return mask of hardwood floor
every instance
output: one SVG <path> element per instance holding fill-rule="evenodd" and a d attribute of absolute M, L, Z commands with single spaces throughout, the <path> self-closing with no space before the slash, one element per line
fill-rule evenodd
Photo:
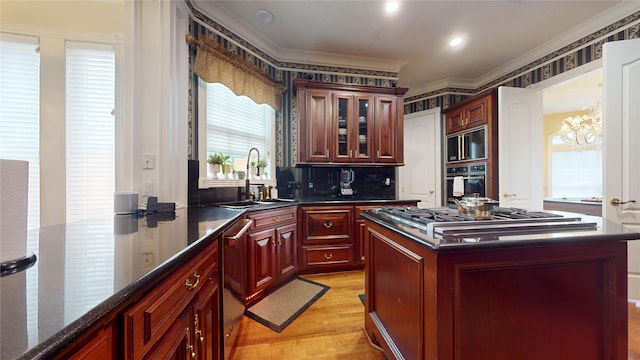
<path fill-rule="evenodd" d="M 312 359 L 335 360 L 339 359 L 360 360 L 381 360 L 385 359 L 382 353 L 369 344 L 363 329 L 364 325 L 364 307 L 357 295 L 364 293 L 364 271 L 306 275 L 302 277 L 330 286 L 330 290 L 326 293 L 297 319 L 280 333 L 274 331 L 246 317 L 242 319 L 239 333 L 236 339 L 236 345 L 228 360 L 249 360 L 260 359 L 267 360 Z M 629 360 L 640 360 L 640 309 L 629 303 Z"/>

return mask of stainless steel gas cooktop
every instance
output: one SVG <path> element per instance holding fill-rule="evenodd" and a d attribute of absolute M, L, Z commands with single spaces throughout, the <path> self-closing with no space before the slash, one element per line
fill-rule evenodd
<path fill-rule="evenodd" d="M 584 221 L 578 216 L 564 216 L 559 214 L 540 211 L 528 211 L 524 209 L 497 207 L 492 216 L 484 218 L 475 218 L 460 214 L 457 209 L 445 208 L 422 209 L 414 206 L 407 207 L 391 206 L 372 210 L 377 214 L 386 219 L 438 235 L 462 237 L 498 234 L 502 235 L 552 232 L 578 230 L 597 230 L 597 222 Z"/>

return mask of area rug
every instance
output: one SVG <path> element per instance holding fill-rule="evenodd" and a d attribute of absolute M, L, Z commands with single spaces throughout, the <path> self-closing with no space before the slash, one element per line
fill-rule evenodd
<path fill-rule="evenodd" d="M 358 295 L 363 305 L 364 305 L 365 299 L 365 295 L 363 294 L 359 294 L 361 295 Z"/>
<path fill-rule="evenodd" d="M 294 278 L 294 279 L 244 311 L 246 316 L 253 319 L 275 331 L 280 332 L 290 324 L 307 309 L 327 291 L 329 287 L 312 281 L 300 278 Z"/>

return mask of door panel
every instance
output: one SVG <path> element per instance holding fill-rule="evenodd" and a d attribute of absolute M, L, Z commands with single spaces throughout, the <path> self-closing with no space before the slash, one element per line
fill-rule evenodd
<path fill-rule="evenodd" d="M 418 207 L 436 207 L 442 205 L 441 182 L 441 139 L 440 135 L 441 117 L 439 109 L 412 114 L 405 116 L 404 129 L 405 136 L 404 141 L 405 167 L 398 167 L 399 183 L 399 199 L 420 200 Z"/>
<path fill-rule="evenodd" d="M 640 95 L 640 39 L 610 42 L 603 45 L 603 87 L 604 91 L 603 112 L 603 218 L 625 225 L 634 230 L 640 232 L 640 144 L 638 140 L 640 136 Z M 640 242 L 629 242 L 628 259 L 629 283 L 628 298 L 640 301 Z M 615 205 L 610 202 L 613 197 L 623 202 L 635 200 L 635 203 Z"/>
<path fill-rule="evenodd" d="M 527 209 L 543 210 L 543 191 L 542 126 L 543 122 L 542 109 L 542 93 L 537 90 L 505 87 L 501 86 L 498 90 L 498 151 L 500 155 L 499 162 L 499 185 L 500 205 L 506 207 L 515 207 Z"/>

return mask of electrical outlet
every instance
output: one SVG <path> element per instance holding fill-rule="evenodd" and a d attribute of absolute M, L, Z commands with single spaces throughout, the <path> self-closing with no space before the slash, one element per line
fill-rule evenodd
<path fill-rule="evenodd" d="M 143 196 L 151 196 L 153 192 L 153 183 L 151 182 L 145 182 L 143 185 Z"/>

